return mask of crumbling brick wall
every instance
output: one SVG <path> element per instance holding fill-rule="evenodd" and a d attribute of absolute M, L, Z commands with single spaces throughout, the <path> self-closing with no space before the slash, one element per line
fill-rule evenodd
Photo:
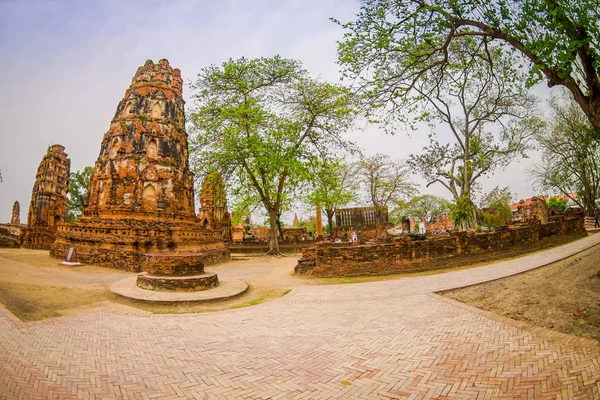
<path fill-rule="evenodd" d="M 319 277 L 334 277 L 380 275 L 388 275 L 410 270 L 434 269 L 442 266 L 446 260 L 480 254 L 487 252 L 494 253 L 516 246 L 536 242 L 545 237 L 559 235 L 585 235 L 582 215 L 572 216 L 554 216 L 548 224 L 542 225 L 538 219 L 533 219 L 526 223 L 500 227 L 493 231 L 484 233 L 466 232 L 456 232 L 449 235 L 430 237 L 425 240 L 413 240 L 409 237 L 400 237 L 389 243 L 364 244 L 360 243 L 319 243 L 315 246 L 303 250 L 296 271 Z"/>

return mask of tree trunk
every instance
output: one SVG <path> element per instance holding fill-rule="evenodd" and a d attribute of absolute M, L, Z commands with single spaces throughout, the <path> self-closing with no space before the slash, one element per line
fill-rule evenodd
<path fill-rule="evenodd" d="M 269 212 L 270 232 L 270 239 L 268 255 L 281 255 L 278 245 L 278 241 L 277 232 L 278 231 L 277 224 L 277 214 L 276 210 L 269 209 L 268 212 Z"/>
<path fill-rule="evenodd" d="M 329 236 L 330 238 L 333 237 L 333 222 L 334 210 L 332 209 L 326 209 L 327 218 L 328 222 Z"/>
<path fill-rule="evenodd" d="M 276 224 L 277 224 L 277 228 L 279 233 L 279 237 L 283 240 L 283 229 L 282 227 L 280 218 L 281 214 L 279 213 L 277 217 Z"/>

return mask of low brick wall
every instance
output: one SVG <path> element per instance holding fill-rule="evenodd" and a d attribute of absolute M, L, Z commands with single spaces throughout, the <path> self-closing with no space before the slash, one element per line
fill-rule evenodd
<path fill-rule="evenodd" d="M 306 274 L 318 277 L 339 277 L 381 275 L 388 275 L 410 270 L 434 269 L 441 267 L 447 260 L 487 253 L 496 253 L 512 247 L 536 242 L 545 237 L 556 235 L 586 235 L 582 216 L 570 217 L 562 215 L 551 218 L 548 224 L 541 225 L 539 221 L 500 227 L 491 232 L 484 233 L 464 232 L 456 232 L 450 235 L 429 237 L 425 240 L 413 240 L 409 237 L 400 237 L 389 243 L 366 244 L 360 243 L 347 244 L 319 243 L 310 248 L 304 249 L 295 271 L 301 274 Z"/>
<path fill-rule="evenodd" d="M 21 246 L 22 236 L 19 229 L 18 234 L 6 227 L 0 227 L 0 248 L 18 248 Z"/>

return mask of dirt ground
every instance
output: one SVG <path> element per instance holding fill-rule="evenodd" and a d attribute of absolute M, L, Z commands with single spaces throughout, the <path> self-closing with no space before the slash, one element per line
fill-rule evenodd
<path fill-rule="evenodd" d="M 217 272 L 219 277 L 244 280 L 249 286 L 249 290 L 243 295 L 226 301 L 199 303 L 159 304 L 130 300 L 112 293 L 108 288 L 109 284 L 134 274 L 112 269 L 89 265 L 74 267 L 60 265 L 59 260 L 49 257 L 48 251 L 21 249 L 0 249 L 0 303 L 23 321 L 32 321 L 64 315 L 101 304 L 112 307 L 130 307 L 156 313 L 210 312 L 253 305 L 280 297 L 289 292 L 293 287 L 311 283 L 309 279 L 294 276 L 293 270 L 298 257 L 271 258 L 267 257 L 253 257 L 246 260 L 239 260 L 208 267 L 205 270 Z"/>
<path fill-rule="evenodd" d="M 249 290 L 241 296 L 225 301 L 198 303 L 159 304 L 130 300 L 112 293 L 108 288 L 109 284 L 134 274 L 117 270 L 89 265 L 77 267 L 61 266 L 58 259 L 50 258 L 47 251 L 20 249 L 0 249 L 0 302 L 22 321 L 32 321 L 65 315 L 99 305 L 129 309 L 137 312 L 141 310 L 156 313 L 174 313 L 207 312 L 250 306 L 281 297 L 297 286 L 313 284 L 341 284 L 390 279 L 400 279 L 411 276 L 445 272 L 449 269 L 465 269 L 488 263 L 493 259 L 505 259 L 559 245 L 567 240 L 540 242 L 535 246 L 485 259 L 473 258 L 468 266 L 451 264 L 445 269 L 382 277 L 335 278 L 330 279 L 295 276 L 293 270 L 299 255 L 276 258 L 266 257 L 251 257 L 208 267 L 207 271 L 216 271 L 221 278 L 240 279 L 249 284 Z M 515 283 L 519 289 L 502 302 L 493 299 L 488 302 L 492 305 L 497 301 L 503 315 L 536 323 L 534 319 L 520 318 L 518 313 L 525 314 L 531 313 L 538 314 L 548 313 L 550 300 L 557 300 L 559 295 L 567 303 L 568 314 L 577 311 L 580 316 L 566 315 L 576 323 L 576 330 L 567 333 L 586 335 L 593 329 L 600 331 L 599 319 L 598 279 L 582 279 L 599 272 L 600 265 L 594 273 L 593 260 L 600 260 L 600 248 L 588 256 L 587 252 L 579 257 L 589 261 L 587 272 L 567 272 L 566 277 L 542 274 L 543 279 L 533 279 L 524 283 Z M 519 300 L 522 295 L 527 284 L 545 283 L 559 293 L 551 299 Z M 491 298 L 490 289 L 481 290 L 476 298 Z M 564 318 L 554 317 L 552 324 L 557 330 Z M 523 307 L 527 310 L 513 310 L 509 307 L 511 302 Z M 574 260 L 568 271 L 574 271 L 580 260 Z M 568 288 L 561 287 L 566 281 L 576 286 Z M 598 331 L 594 337 L 591 333 L 587 337 L 598 338 Z M 459 296 L 459 291 L 447 296 Z M 541 289 L 542 295 L 550 290 Z M 484 309 L 493 309 L 473 304 Z M 478 290 L 474 287 L 465 290 Z M 595 293 L 595 297 L 587 293 Z M 545 323 L 541 326 L 551 326 Z"/>
<path fill-rule="evenodd" d="M 506 317 L 562 332 L 600 341 L 600 246 L 596 246 L 577 255 L 553 264 L 521 274 L 474 286 L 441 293 L 442 295 L 478 308 L 496 313 Z"/>

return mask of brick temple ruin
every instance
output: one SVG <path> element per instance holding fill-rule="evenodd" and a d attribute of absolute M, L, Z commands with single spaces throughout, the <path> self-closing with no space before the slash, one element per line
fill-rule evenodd
<path fill-rule="evenodd" d="M 359 207 L 340 209 L 335 210 L 335 226 L 333 230 L 333 237 L 340 238 L 346 240 L 351 238 L 355 232 L 359 240 L 367 240 L 371 238 L 376 238 L 383 237 L 387 229 L 393 227 L 393 224 L 389 223 L 387 206 L 382 206 L 377 209 L 374 207 Z"/>
<path fill-rule="evenodd" d="M 88 189 L 88 202 L 78 224 L 60 224 L 50 255 L 63 259 L 70 248 L 74 248 L 80 262 L 98 264 L 131 271 L 142 271 L 145 265 L 156 265 L 155 258 L 171 266 L 172 274 L 202 273 L 204 264 L 210 264 L 230 259 L 229 250 L 225 247 L 220 230 L 204 226 L 194 213 L 193 175 L 188 166 L 188 144 L 185 126 L 184 101 L 182 97 L 182 80 L 180 70 L 172 68 L 165 58 L 155 64 L 149 60 L 137 70 L 130 86 L 119 103 L 109 129 L 104 136 Z M 188 260 L 193 258 L 197 269 L 192 272 L 186 265 L 183 272 L 177 270 L 177 260 Z"/>
<path fill-rule="evenodd" d="M 20 225 L 20 203 L 16 200 L 13 205 L 12 212 L 11 220 L 10 224 L 13 225 Z"/>
<path fill-rule="evenodd" d="M 23 247 L 33 249 L 49 249 L 54 241 L 58 225 L 67 220 L 68 204 L 67 196 L 69 188 L 70 162 L 63 146 L 57 144 L 49 147 L 40 164 L 37 171 L 27 218 L 27 226 L 23 231 Z"/>
<path fill-rule="evenodd" d="M 225 185 L 220 174 L 216 170 L 206 175 L 202 184 L 200 198 L 200 203 L 201 207 L 199 217 L 203 226 L 212 229 L 222 231 L 222 236 L 225 242 L 231 243 L 232 239 L 232 235 L 231 216 L 227 208 Z"/>

